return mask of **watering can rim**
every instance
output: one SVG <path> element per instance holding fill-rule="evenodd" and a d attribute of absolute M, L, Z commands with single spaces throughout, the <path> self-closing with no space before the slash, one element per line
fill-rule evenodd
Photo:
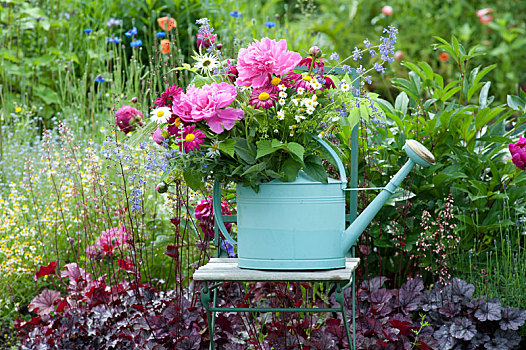
<path fill-rule="evenodd" d="M 295 180 L 293 181 L 286 182 L 279 179 L 275 179 L 269 182 L 259 184 L 259 186 L 277 185 L 281 186 L 282 185 L 332 185 L 343 184 L 347 181 L 343 181 L 329 177 L 328 178 L 328 182 L 324 183 L 316 180 L 307 175 L 303 170 L 300 170 Z M 248 185 L 240 184 L 236 185 L 242 185 L 242 187 L 249 187 Z"/>

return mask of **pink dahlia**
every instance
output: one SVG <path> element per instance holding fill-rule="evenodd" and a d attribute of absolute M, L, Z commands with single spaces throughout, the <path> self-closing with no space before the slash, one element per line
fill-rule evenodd
<path fill-rule="evenodd" d="M 199 225 L 203 232 L 210 237 L 214 237 L 214 229 L 213 231 L 214 224 L 213 209 L 212 205 L 213 201 L 211 195 L 205 200 L 201 200 L 200 203 L 196 206 L 195 213 L 195 217 L 200 221 Z M 231 213 L 230 209 L 227 203 L 223 201 L 221 204 L 221 215 L 230 215 Z M 224 223 L 229 233 L 231 231 L 232 223 Z"/>
<path fill-rule="evenodd" d="M 512 160 L 515 165 L 520 169 L 522 170 L 526 170 L 526 138 L 522 137 L 521 136 L 516 144 L 510 143 L 509 146 L 509 150 L 512 156 Z"/>
<path fill-rule="evenodd" d="M 195 149 L 200 149 L 203 142 L 206 137 L 204 133 L 200 129 L 195 129 L 195 125 L 191 125 L 184 128 L 182 141 L 182 148 L 179 141 L 180 149 L 183 148 L 185 153 L 187 153 Z"/>
<path fill-rule="evenodd" d="M 236 121 L 243 118 L 243 109 L 225 108 L 231 104 L 237 95 L 235 87 L 225 82 L 221 83 L 214 83 L 198 88 L 191 86 L 186 93 L 181 94 L 177 100 L 175 100 L 172 109 L 173 113 L 180 117 L 182 121 L 189 123 L 194 123 L 202 120 L 206 120 L 208 126 L 214 133 L 221 133 L 224 129 L 229 130 L 234 126 Z"/>
<path fill-rule="evenodd" d="M 155 107 L 155 108 L 162 107 L 172 107 L 173 101 L 176 98 L 182 93 L 182 89 L 179 87 L 174 85 L 169 87 L 168 87 L 154 103 Z"/>
<path fill-rule="evenodd" d="M 287 51 L 287 42 L 283 39 L 277 42 L 268 38 L 264 38 L 257 42 L 257 40 L 246 49 L 243 48 L 239 50 L 237 68 L 239 75 L 236 84 L 242 86 L 251 86 L 255 88 L 262 87 L 268 84 L 270 79 L 270 74 L 281 75 L 286 74 L 294 69 L 297 64 L 301 61 L 301 56 L 298 52 Z"/>
<path fill-rule="evenodd" d="M 116 124 L 122 132 L 126 133 L 126 134 L 134 130 L 136 126 L 142 126 L 143 124 L 142 118 L 143 114 L 135 108 L 128 105 L 120 107 L 115 114 Z"/>
<path fill-rule="evenodd" d="M 264 109 L 268 109 L 274 106 L 276 101 L 278 100 L 278 96 L 276 92 L 271 90 L 267 88 L 258 88 L 253 90 L 250 99 L 249 104 L 255 106 L 256 109 L 262 108 Z"/>

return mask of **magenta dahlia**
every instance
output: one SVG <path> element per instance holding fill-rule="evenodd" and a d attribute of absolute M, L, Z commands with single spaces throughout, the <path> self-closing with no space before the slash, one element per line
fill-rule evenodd
<path fill-rule="evenodd" d="M 278 100 L 278 96 L 276 92 L 268 88 L 258 88 L 253 90 L 250 99 L 249 104 L 255 106 L 253 107 L 257 109 L 261 108 L 264 109 L 268 109 L 274 106 L 276 101 Z"/>
<path fill-rule="evenodd" d="M 143 126 L 143 119 L 142 121 L 143 114 L 135 108 L 128 105 L 120 107 L 117 111 L 115 115 L 116 124 L 122 132 L 126 133 L 126 134 L 134 130 L 136 126 Z"/>
<path fill-rule="evenodd" d="M 522 137 L 520 137 L 518 141 L 519 142 L 509 144 L 509 150 L 512 156 L 512 160 L 515 165 L 520 169 L 522 170 L 526 170 L 526 138 Z"/>

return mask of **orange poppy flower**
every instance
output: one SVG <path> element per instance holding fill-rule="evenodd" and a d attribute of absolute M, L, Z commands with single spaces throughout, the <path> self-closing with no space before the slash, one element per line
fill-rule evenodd
<path fill-rule="evenodd" d="M 174 19 L 167 16 L 159 18 L 158 17 L 157 21 L 159 25 L 163 30 L 168 31 L 174 28 L 176 28 L 176 22 Z"/>
<path fill-rule="evenodd" d="M 449 54 L 448 54 L 444 52 L 443 52 L 439 54 L 439 57 L 442 62 L 445 62 L 449 60 L 450 58 Z"/>
<path fill-rule="evenodd" d="M 168 54 L 170 51 L 170 41 L 167 39 L 162 39 L 161 42 L 160 46 L 161 48 L 161 53 L 166 54 Z"/>

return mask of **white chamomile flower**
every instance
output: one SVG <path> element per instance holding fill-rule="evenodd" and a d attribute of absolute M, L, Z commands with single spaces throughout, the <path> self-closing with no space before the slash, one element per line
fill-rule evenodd
<path fill-rule="evenodd" d="M 334 122 L 338 122 L 340 120 L 340 116 L 334 116 L 336 117 L 332 117 L 331 121 Z"/>
<path fill-rule="evenodd" d="M 277 112 L 277 119 L 279 120 L 283 120 L 285 118 L 285 114 L 283 110 L 281 110 Z"/>
<path fill-rule="evenodd" d="M 299 98 L 296 98 L 292 99 L 293 104 L 296 106 L 298 106 L 300 103 L 301 99 Z"/>
<path fill-rule="evenodd" d="M 324 137 L 325 133 L 326 132 L 322 131 L 316 136 L 321 139 L 322 138 Z"/>
<path fill-rule="evenodd" d="M 279 133 L 279 130 L 278 129 L 274 129 L 274 133 L 277 133 L 275 134 Z"/>
<path fill-rule="evenodd" d="M 209 157 L 214 158 L 220 154 L 219 147 L 219 143 L 220 145 L 221 141 L 212 141 L 211 145 L 207 150 L 206 156 Z"/>
<path fill-rule="evenodd" d="M 278 85 L 278 89 L 281 91 L 286 91 L 287 87 L 283 84 L 279 84 L 281 85 Z"/>
<path fill-rule="evenodd" d="M 191 57 L 196 61 L 195 66 L 195 67 L 201 70 L 201 72 L 211 72 L 218 67 L 219 60 L 213 55 L 211 54 L 204 54 L 202 55 L 198 55 Z"/>
<path fill-rule="evenodd" d="M 350 89 L 349 83 L 348 85 L 346 82 L 342 82 L 340 85 L 340 89 L 345 92 L 349 91 Z"/>
<path fill-rule="evenodd" d="M 301 100 L 301 105 L 307 107 L 311 105 L 312 105 L 312 100 L 308 98 L 305 98 Z"/>
<path fill-rule="evenodd" d="M 301 87 L 300 86 L 297 90 L 297 94 L 300 95 L 302 95 L 305 91 L 305 89 Z"/>
<path fill-rule="evenodd" d="M 278 101 L 280 105 L 285 105 L 286 101 L 282 98 L 278 100 Z"/>
<path fill-rule="evenodd" d="M 318 106 L 319 102 L 318 104 L 317 100 L 313 99 L 312 101 L 312 105 L 314 108 Z"/>
<path fill-rule="evenodd" d="M 151 120 L 155 121 L 158 125 L 165 123 L 169 120 L 172 114 L 169 107 L 161 107 L 154 109 L 151 113 Z"/>
<path fill-rule="evenodd" d="M 308 106 L 306 110 L 307 114 L 312 115 L 315 109 L 314 107 L 310 106 L 309 108 Z"/>
<path fill-rule="evenodd" d="M 279 93 L 279 97 L 282 98 L 286 98 L 288 96 L 286 92 L 284 91 L 280 91 Z"/>
<path fill-rule="evenodd" d="M 295 119 L 297 123 L 299 123 L 303 120 L 306 119 L 304 116 L 300 115 L 296 115 L 294 119 Z"/>
<path fill-rule="evenodd" d="M 310 85 L 313 89 L 318 90 L 322 88 L 322 86 L 317 80 L 313 80 Z"/>

